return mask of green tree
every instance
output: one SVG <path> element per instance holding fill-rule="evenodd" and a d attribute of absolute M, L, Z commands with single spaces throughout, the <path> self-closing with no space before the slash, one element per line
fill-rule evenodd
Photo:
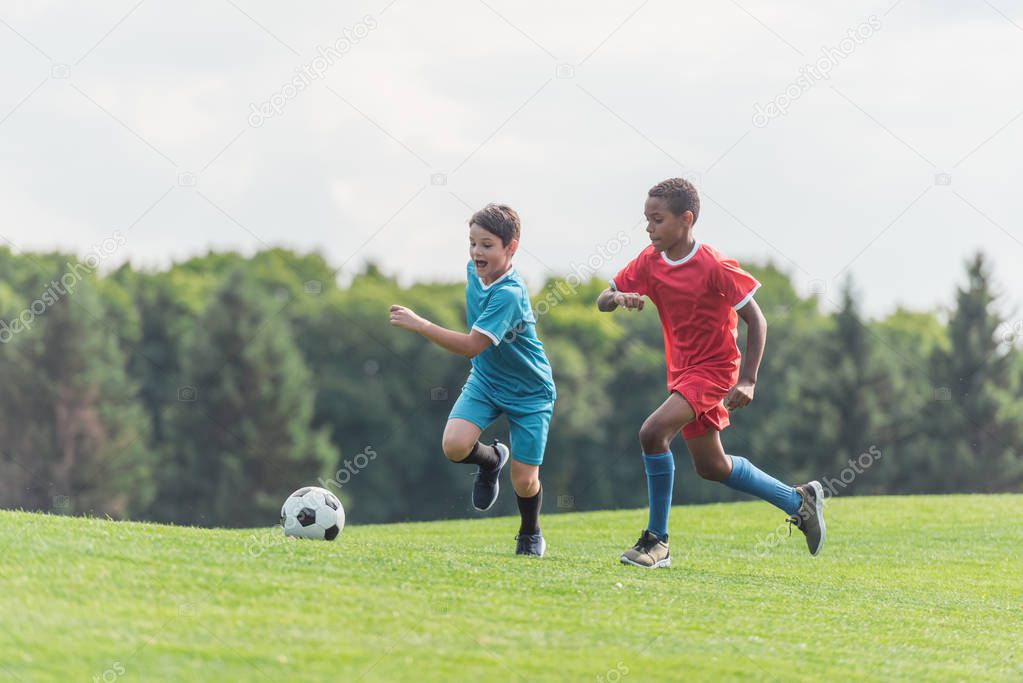
<path fill-rule="evenodd" d="M 128 263 L 105 277 L 87 273 L 71 295 L 58 297 L 32 320 L 32 329 L 0 337 L 0 503 L 48 510 L 57 496 L 63 509 L 214 525 L 253 525 L 275 520 L 280 501 L 292 488 L 317 482 L 338 492 L 355 523 L 468 516 L 472 468 L 450 465 L 439 446 L 448 414 L 469 372 L 469 362 L 388 325 L 388 305 L 402 302 L 449 329 L 466 328 L 463 282 L 403 284 L 372 264 L 342 288 L 322 256 L 272 248 L 252 256 L 213 252 L 158 271 L 136 271 Z M 877 322 L 863 319 L 852 283 L 846 283 L 838 312 L 825 316 L 816 297 L 799 297 L 788 274 L 770 264 L 749 269 L 764 285 L 757 297 L 771 328 L 753 405 L 736 414 L 723 438 L 728 452 L 746 455 L 788 482 L 837 477 L 861 453 L 876 445 L 885 457 L 837 493 L 1018 490 L 1023 483 L 1023 352 L 998 313 L 985 262 L 979 257 L 969 264 L 969 278 L 949 316 L 899 309 Z M 551 278 L 533 296 L 539 332 L 551 360 L 559 394 L 544 467 L 547 512 L 645 506 L 646 496 L 637 433 L 644 420 L 666 397 L 663 340 L 655 309 L 632 315 L 599 315 L 592 303 L 606 282 Z M 17 254 L 0 247 L 0 321 L 13 322 L 69 267 L 66 254 Z M 682 443 L 674 442 L 680 463 L 675 502 L 689 503 L 736 499 L 739 495 L 694 476 Z M 505 495 L 494 512 L 513 514 L 515 496 Z M 503 419 L 482 437 L 507 436 Z M 745 346 L 745 327 L 739 323 L 739 345 Z"/>
<path fill-rule="evenodd" d="M 1020 379 L 1014 371 L 1019 351 L 1000 338 L 1004 320 L 996 309 L 996 296 L 991 287 L 990 269 L 982 255 L 977 253 L 967 264 L 967 284 L 958 289 L 955 308 L 948 322 L 949 349 L 937 349 L 931 358 L 931 371 L 935 392 L 923 415 L 925 436 L 916 452 L 917 464 L 914 481 L 906 481 L 906 488 L 910 490 L 989 492 L 1015 490 L 1023 483 L 1023 454 L 1019 451 L 1023 437 L 1023 408 L 1018 400 Z"/>
<path fill-rule="evenodd" d="M 838 476 L 845 468 L 855 467 L 852 463 L 863 453 L 877 447 L 885 427 L 885 408 L 896 402 L 896 395 L 878 359 L 878 338 L 861 316 L 853 283 L 850 277 L 843 286 L 840 309 L 833 315 L 835 325 L 825 365 L 830 376 L 823 386 L 823 395 L 830 406 L 835 427 L 833 446 L 825 449 L 831 458 L 829 465 L 834 468 L 834 473 L 824 472 L 825 476 Z M 864 481 L 858 477 L 841 488 L 843 494 L 853 493 Z"/>
<path fill-rule="evenodd" d="M 834 321 L 820 312 L 817 297 L 803 298 L 798 295 L 789 276 L 772 264 L 761 267 L 749 265 L 749 271 L 763 284 L 755 297 L 768 322 L 767 344 L 752 404 L 732 416 L 732 426 L 721 436 L 727 452 L 747 456 L 783 480 L 794 482 L 819 477 L 829 456 L 819 445 L 833 427 L 826 404 L 820 398 L 821 389 L 827 382 L 827 348 L 833 338 Z M 717 498 L 743 500 L 748 498 L 706 484 Z M 740 320 L 738 330 L 739 349 L 745 351 L 746 327 Z"/>
<path fill-rule="evenodd" d="M 551 363 L 558 394 L 550 431 L 543 475 L 548 510 L 584 510 L 604 508 L 620 500 L 631 500 L 635 490 L 622 485 L 623 477 L 627 480 L 642 468 L 636 435 L 639 424 L 625 426 L 617 417 L 623 406 L 611 384 L 616 375 L 637 370 L 634 366 L 619 361 L 617 356 L 627 348 L 625 343 L 627 316 L 597 314 L 593 303 L 606 285 L 606 281 L 594 280 L 573 285 L 572 280 L 551 278 L 534 298 L 533 304 L 538 320 L 537 329 Z M 656 326 L 656 316 L 645 315 Z"/>
<path fill-rule="evenodd" d="M 225 525 L 254 525 L 276 519 L 282 498 L 293 488 L 312 483 L 338 459 L 325 431 L 310 429 L 315 395 L 309 372 L 295 346 L 286 318 L 278 315 L 271 296 L 242 268 L 228 273 L 186 345 L 177 402 L 173 414 L 174 437 L 166 446 L 167 469 L 162 474 L 159 495 L 153 514 L 173 521 Z"/>
<path fill-rule="evenodd" d="M 167 427 L 168 412 L 176 403 L 178 387 L 182 384 L 181 376 L 185 339 L 194 326 L 217 283 L 214 279 L 176 268 L 160 273 L 139 273 L 125 265 L 118 269 L 109 279 L 131 294 L 132 304 L 137 316 L 138 336 L 125 346 L 129 373 L 139 383 L 139 397 L 148 414 L 152 427 L 150 446 L 158 452 L 174 435 Z"/>
<path fill-rule="evenodd" d="M 459 285 L 416 285 L 405 289 L 370 265 L 344 290 L 308 296 L 293 310 L 296 326 L 303 330 L 297 341 L 314 374 L 317 396 L 314 425 L 328 429 L 342 456 L 332 470 L 335 476 L 325 483 L 340 496 L 353 520 L 372 522 L 459 516 L 468 512 L 469 468 L 450 465 L 441 451 L 441 439 L 448 414 L 468 374 L 469 362 L 434 346 L 420 337 L 391 327 L 387 315 L 390 304 L 401 303 L 446 327 L 457 329 L 465 327 L 464 288 Z M 355 472 L 347 463 L 367 450 L 373 453 L 373 462 Z"/>
<path fill-rule="evenodd" d="M 0 345 L 0 415 L 0 499 L 6 505 L 63 512 L 82 512 L 124 517 L 142 512 L 153 495 L 152 458 L 146 447 L 149 424 L 137 401 L 137 386 L 128 378 L 113 319 L 106 309 L 95 280 L 88 268 L 61 254 L 21 260 L 35 269 L 19 268 L 19 275 L 9 270 L 3 275 L 22 293 L 17 306 L 6 305 L 5 322 L 21 321 L 26 329 L 4 336 Z M 12 286 L 1 287 L 10 294 Z"/>

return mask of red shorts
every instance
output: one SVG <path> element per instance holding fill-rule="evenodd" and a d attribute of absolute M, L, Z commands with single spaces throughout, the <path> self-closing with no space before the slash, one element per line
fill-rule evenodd
<path fill-rule="evenodd" d="M 730 425 L 729 414 L 723 404 L 723 399 L 737 381 L 736 373 L 710 371 L 704 368 L 691 368 L 673 378 L 669 386 L 670 392 L 680 394 L 689 404 L 695 412 L 695 418 L 682 428 L 682 437 L 686 439 L 702 436 L 711 429 L 721 431 Z"/>

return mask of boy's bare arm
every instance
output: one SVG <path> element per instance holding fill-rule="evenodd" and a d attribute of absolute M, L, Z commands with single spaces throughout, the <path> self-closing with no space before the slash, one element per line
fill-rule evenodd
<path fill-rule="evenodd" d="M 616 310 L 620 305 L 628 310 L 643 310 L 644 302 L 642 295 L 634 293 L 624 293 L 608 288 L 598 296 L 597 303 L 598 310 L 602 312 L 610 312 Z"/>
<path fill-rule="evenodd" d="M 747 324 L 747 345 L 743 366 L 738 383 L 729 391 L 724 400 L 726 408 L 731 409 L 744 407 L 753 401 L 755 386 L 766 343 L 767 329 L 767 322 L 759 306 L 755 300 L 751 299 L 744 307 L 738 310 L 738 314 Z"/>
<path fill-rule="evenodd" d="M 467 358 L 473 358 L 481 353 L 491 345 L 492 340 L 480 331 L 474 329 L 468 334 L 449 330 L 433 323 L 418 315 L 410 309 L 394 304 L 390 309 L 390 321 L 393 326 L 415 332 L 448 351 Z"/>

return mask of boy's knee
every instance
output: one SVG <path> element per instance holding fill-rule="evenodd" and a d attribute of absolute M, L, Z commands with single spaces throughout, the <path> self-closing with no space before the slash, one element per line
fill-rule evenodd
<path fill-rule="evenodd" d="M 538 473 L 534 472 L 528 472 L 524 473 L 518 472 L 512 472 L 511 477 L 512 485 L 517 495 L 526 498 L 535 496 L 539 492 L 540 486 Z"/>
<path fill-rule="evenodd" d="M 661 453 L 667 450 L 667 439 L 663 428 L 653 420 L 648 419 L 641 428 L 639 434 L 640 441 L 644 452 L 648 454 L 652 454 Z"/>
<path fill-rule="evenodd" d="M 475 440 L 471 443 L 467 443 L 462 439 L 445 434 L 442 440 L 442 449 L 446 457 L 453 462 L 459 462 L 467 458 L 475 445 Z"/>
<path fill-rule="evenodd" d="M 720 482 L 726 480 L 730 473 L 729 465 L 724 461 L 716 461 L 710 462 L 694 461 L 694 467 L 698 475 L 705 480 Z"/>

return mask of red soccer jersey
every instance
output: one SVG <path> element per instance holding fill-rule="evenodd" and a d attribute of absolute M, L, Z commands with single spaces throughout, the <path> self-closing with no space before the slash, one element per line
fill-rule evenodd
<path fill-rule="evenodd" d="M 622 292 L 633 292 L 647 296 L 658 310 L 663 330 L 669 389 L 673 392 L 686 375 L 698 369 L 699 374 L 712 376 L 730 387 L 739 379 L 740 355 L 737 345 L 737 310 L 747 304 L 760 286 L 759 282 L 740 267 L 735 260 L 726 258 L 709 246 L 697 243 L 688 255 L 676 262 L 650 245 L 612 280 L 614 288 Z"/>

